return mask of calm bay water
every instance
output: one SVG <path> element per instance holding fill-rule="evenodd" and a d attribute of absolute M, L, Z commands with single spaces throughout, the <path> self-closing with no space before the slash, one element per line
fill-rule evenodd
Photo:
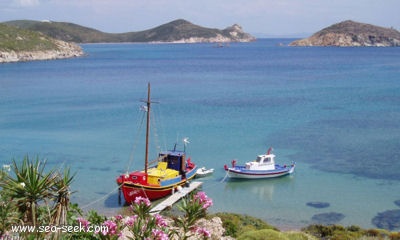
<path fill-rule="evenodd" d="M 198 165 L 217 169 L 213 176 L 205 179 L 203 188 L 214 201 L 213 212 L 226 211 L 254 215 L 282 228 L 298 228 L 315 222 L 374 227 L 372 220 L 380 212 L 400 209 L 394 202 L 400 198 L 400 48 L 303 48 L 278 46 L 280 42 L 289 43 L 289 39 L 265 39 L 252 43 L 231 45 L 219 49 L 212 44 L 91 44 L 82 46 L 89 55 L 81 58 L 62 60 L 4 64 L 0 65 L 0 162 L 7 165 L 13 158 L 20 159 L 27 154 L 47 159 L 49 166 L 69 165 L 78 174 L 72 189 L 77 191 L 72 199 L 87 210 L 93 208 L 108 214 L 116 213 L 118 209 L 115 177 L 129 169 L 143 168 L 143 130 L 139 131 L 141 116 L 139 99 L 145 98 L 147 83 L 151 81 L 153 97 L 160 103 L 154 105 L 156 128 L 152 137 L 154 145 L 172 149 L 174 143 L 188 136 L 191 142 L 186 150 Z M 258 154 L 265 152 L 271 145 L 279 163 L 297 162 L 296 173 L 290 177 L 268 180 L 246 181 L 224 181 L 223 165 L 235 158 L 240 163 L 252 160 Z M 315 208 L 307 206 L 307 202 L 326 202 L 330 204 L 328 208 Z M 331 219 L 317 218 L 326 212 Z"/>

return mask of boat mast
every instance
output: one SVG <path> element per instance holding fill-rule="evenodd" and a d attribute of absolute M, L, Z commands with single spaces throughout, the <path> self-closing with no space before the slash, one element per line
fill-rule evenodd
<path fill-rule="evenodd" d="M 148 156 L 149 140 L 150 122 L 150 107 L 151 103 L 150 98 L 150 83 L 148 83 L 148 94 L 147 101 L 145 101 L 147 105 L 147 115 L 146 132 L 146 139 L 145 156 L 145 172 L 147 175 L 148 165 Z"/>

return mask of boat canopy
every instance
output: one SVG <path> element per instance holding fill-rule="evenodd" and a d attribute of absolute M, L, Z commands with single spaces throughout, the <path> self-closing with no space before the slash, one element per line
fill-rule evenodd
<path fill-rule="evenodd" d="M 184 151 L 172 150 L 167 150 L 169 151 L 164 151 L 159 153 L 159 158 L 162 159 L 163 162 L 167 162 L 167 168 L 176 170 L 181 172 L 186 163 L 185 160 L 185 153 Z"/>

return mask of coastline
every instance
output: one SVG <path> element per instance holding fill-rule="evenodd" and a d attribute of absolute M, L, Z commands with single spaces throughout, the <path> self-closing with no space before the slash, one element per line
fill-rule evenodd
<path fill-rule="evenodd" d="M 84 56 L 84 53 L 81 47 L 75 44 L 61 41 L 59 40 L 55 40 L 56 46 L 57 44 L 57 49 L 50 50 L 36 51 L 8 51 L 0 50 L 0 63 L 6 63 L 23 62 L 27 61 L 48 60 L 62 59 L 69 58 L 73 58 L 77 57 Z"/>

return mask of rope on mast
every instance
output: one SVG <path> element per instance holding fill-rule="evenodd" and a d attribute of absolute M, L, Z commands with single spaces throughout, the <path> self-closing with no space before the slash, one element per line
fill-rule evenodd
<path fill-rule="evenodd" d="M 133 162 L 134 158 L 134 153 L 137 147 L 138 143 L 139 136 L 141 135 L 143 127 L 144 120 L 145 114 L 141 114 L 141 119 L 140 124 L 137 130 L 136 135 L 134 139 L 134 144 L 133 144 L 129 160 L 128 164 L 126 168 L 126 172 L 129 172 L 129 170 Z"/>

